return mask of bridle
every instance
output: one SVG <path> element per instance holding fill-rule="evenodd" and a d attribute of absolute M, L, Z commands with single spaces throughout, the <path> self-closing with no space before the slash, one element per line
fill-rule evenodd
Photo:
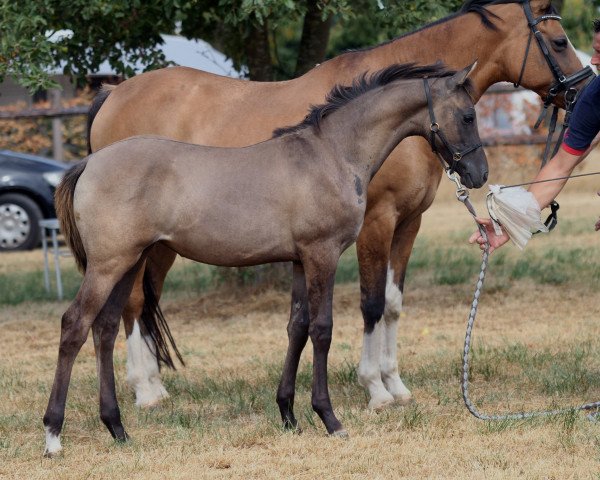
<path fill-rule="evenodd" d="M 562 21 L 561 16 L 554 14 L 546 14 L 535 18 L 528 0 L 522 3 L 530 31 L 522 66 L 518 81 L 513 84 L 516 89 L 520 86 L 525 70 L 532 39 L 534 37 L 554 77 L 554 81 L 550 86 L 541 111 L 533 129 L 538 128 L 546 116 L 548 108 L 560 93 L 564 91 L 565 103 L 565 113 L 562 127 L 551 156 L 557 153 L 569 123 L 570 117 L 579 94 L 595 76 L 590 66 L 585 67 L 569 76 L 565 75 L 548 48 L 542 34 L 537 27 L 540 22 L 551 20 Z M 558 107 L 554 106 L 550 121 L 548 135 L 541 163 L 541 169 L 547 163 L 558 117 Z M 550 205 L 551 213 L 545 222 L 546 226 L 551 230 L 557 225 L 557 212 L 560 206 L 554 200 Z M 585 85 L 578 90 L 575 85 L 588 78 Z"/>
<path fill-rule="evenodd" d="M 482 143 L 475 144 L 466 148 L 461 151 L 455 146 L 451 145 L 448 141 L 435 117 L 428 78 L 424 77 L 423 79 L 425 92 L 430 119 L 430 137 L 429 141 L 433 152 L 437 154 L 441 162 L 443 167 L 447 174 L 452 174 L 455 170 L 457 163 L 465 156 L 482 147 Z M 436 143 L 435 138 L 437 135 L 444 146 L 452 155 L 452 163 L 448 164 L 436 147 Z"/>

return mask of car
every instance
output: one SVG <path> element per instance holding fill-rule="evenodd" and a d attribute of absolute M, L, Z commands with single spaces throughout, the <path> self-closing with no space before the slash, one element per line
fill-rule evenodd
<path fill-rule="evenodd" d="M 0 150 L 0 252 L 20 250 L 29 250 L 39 246 L 41 239 L 39 224 L 40 219 L 54 218 L 56 215 L 54 205 L 54 190 L 62 178 L 66 170 L 70 168 L 69 164 L 52 160 L 39 156 L 16 152 L 8 150 Z"/>

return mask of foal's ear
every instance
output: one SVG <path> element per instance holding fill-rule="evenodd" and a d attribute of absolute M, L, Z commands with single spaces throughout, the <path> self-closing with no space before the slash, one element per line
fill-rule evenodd
<path fill-rule="evenodd" d="M 453 88 L 459 86 L 463 86 L 471 73 L 473 72 L 477 65 L 477 59 L 472 64 L 459 71 L 447 80 L 448 87 Z"/>

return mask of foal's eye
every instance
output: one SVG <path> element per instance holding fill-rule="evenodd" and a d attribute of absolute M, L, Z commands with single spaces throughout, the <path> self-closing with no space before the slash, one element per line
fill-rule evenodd
<path fill-rule="evenodd" d="M 466 124 L 471 124 L 473 123 L 475 118 L 474 115 L 470 114 L 467 114 L 463 116 L 463 122 Z"/>

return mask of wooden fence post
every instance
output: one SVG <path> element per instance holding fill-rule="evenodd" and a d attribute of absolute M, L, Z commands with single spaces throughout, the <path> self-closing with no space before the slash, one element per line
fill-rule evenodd
<path fill-rule="evenodd" d="M 52 132 L 53 152 L 53 156 L 55 160 L 63 161 L 64 159 L 62 128 L 62 120 L 59 116 L 52 119 Z M 61 109 L 61 89 L 50 89 L 49 92 L 51 96 L 51 105 L 53 109 Z"/>

